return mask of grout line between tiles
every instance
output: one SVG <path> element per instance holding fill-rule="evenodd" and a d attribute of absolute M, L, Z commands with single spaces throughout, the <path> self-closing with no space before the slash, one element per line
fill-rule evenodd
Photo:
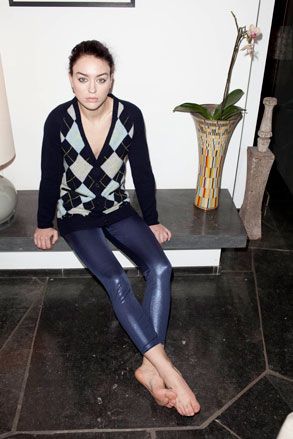
<path fill-rule="evenodd" d="M 35 281 L 41 285 L 45 285 L 43 284 L 46 283 L 47 276 L 40 277 L 34 276 L 33 275 L 31 279 L 34 281 Z"/>
<path fill-rule="evenodd" d="M 11 437 L 12 432 L 10 432 L 6 433 L 0 434 L 0 439 L 3 439 Z"/>
<path fill-rule="evenodd" d="M 180 426 L 170 427 L 165 426 L 163 427 L 155 427 L 147 429 L 150 431 L 154 431 L 155 433 L 158 431 L 181 431 L 179 432 L 186 431 L 199 431 L 204 430 L 202 427 L 202 425 L 197 425 L 199 426 L 193 425 L 195 426 L 191 426 L 179 427 Z"/>
<path fill-rule="evenodd" d="M 292 408 L 286 397 L 285 398 L 282 391 L 278 386 L 278 385 L 270 380 L 268 376 L 270 374 L 267 374 L 267 379 L 271 385 L 272 385 L 275 390 L 279 395 L 280 399 L 281 398 L 288 408 L 289 412 L 292 412 Z"/>
<path fill-rule="evenodd" d="M 0 356 L 2 351 L 10 340 L 12 338 L 19 327 L 30 312 L 33 307 L 34 307 L 36 302 L 37 302 L 39 298 L 36 298 L 31 305 L 24 314 L 22 318 L 19 321 L 9 336 L 0 349 Z"/>
<path fill-rule="evenodd" d="M 174 274 L 174 279 L 189 277 L 193 277 L 197 276 L 195 277 L 202 276 L 210 276 L 214 277 L 218 275 L 217 274 L 211 273 L 197 273 L 183 274 L 179 273 L 181 274 Z"/>
<path fill-rule="evenodd" d="M 223 428 L 229 432 L 235 437 L 238 439 L 243 439 L 232 430 L 227 426 L 220 421 L 216 419 L 215 422 L 222 426 Z"/>
<path fill-rule="evenodd" d="M 244 388 L 235 396 L 225 404 L 218 410 L 211 415 L 200 427 L 204 429 L 205 428 L 220 415 L 235 402 L 242 396 L 259 381 L 265 376 L 267 372 L 263 371 L 260 375 L 251 382 Z"/>
<path fill-rule="evenodd" d="M 293 249 L 283 249 L 271 247 L 250 247 L 251 250 L 259 250 L 270 251 L 287 252 L 293 252 Z"/>
<path fill-rule="evenodd" d="M 16 431 L 19 420 L 23 400 L 27 381 L 28 378 L 32 355 L 35 339 L 39 324 L 41 314 L 43 306 L 43 304 L 45 293 L 48 283 L 48 277 L 47 280 L 45 284 L 44 285 L 42 299 L 40 304 L 40 308 L 38 317 L 31 345 L 30 353 L 29 354 L 25 371 L 19 398 L 15 415 L 12 425 L 12 427 L 11 431 L 14 432 Z"/>
<path fill-rule="evenodd" d="M 150 437 L 155 439 L 156 437 L 156 431 L 189 431 L 202 430 L 201 426 L 190 426 L 180 427 L 176 426 L 174 427 L 155 427 L 149 428 L 145 427 L 137 428 L 119 428 L 121 429 L 115 428 L 112 429 L 108 428 L 96 428 L 64 430 L 20 430 L 12 431 L 6 434 L 10 435 L 31 434 L 45 435 L 66 434 L 70 434 L 77 433 L 81 434 L 90 433 L 114 433 L 133 432 L 137 431 L 138 432 L 142 432 L 146 431 L 151 434 L 155 435 Z"/>
<path fill-rule="evenodd" d="M 222 273 L 224 274 L 225 273 L 250 273 L 253 271 L 251 270 L 242 270 L 236 269 L 238 270 L 228 269 L 222 269 Z"/>
<path fill-rule="evenodd" d="M 277 372 L 270 369 L 268 369 L 267 373 L 270 375 L 272 375 L 285 380 L 289 382 L 293 382 L 293 378 L 288 377 Z"/>
<path fill-rule="evenodd" d="M 6 273 L 6 270 L 1 270 L 0 268 L 0 277 L 1 280 L 14 279 L 26 279 L 37 280 L 41 282 L 42 283 L 44 283 L 40 280 L 43 279 L 45 280 L 48 276 L 48 274 L 42 273 L 41 274 L 42 269 L 39 274 L 35 272 L 38 270 L 31 270 L 35 273 L 24 275 L 26 274 L 18 274 L 17 275 L 18 271 L 17 269 L 13 269 L 9 270 L 10 272 L 9 276 L 7 275 L 2 275 L 1 271 L 5 271 Z"/>
<path fill-rule="evenodd" d="M 259 296 L 258 286 L 256 273 L 255 269 L 254 258 L 254 250 L 252 250 L 251 255 L 251 261 L 252 271 L 254 279 L 255 288 L 257 304 L 259 316 L 259 321 L 261 334 L 263 346 L 263 351 L 265 362 L 266 368 L 267 372 L 269 368 L 268 363 L 268 359 L 265 341 L 263 327 L 262 314 Z"/>

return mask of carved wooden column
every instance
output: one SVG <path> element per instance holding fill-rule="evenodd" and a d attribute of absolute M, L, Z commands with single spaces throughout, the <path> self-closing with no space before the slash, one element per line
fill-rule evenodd
<path fill-rule="evenodd" d="M 243 203 L 239 213 L 245 227 L 249 240 L 261 239 L 261 209 L 263 196 L 270 170 L 274 160 L 274 155 L 268 148 L 272 134 L 271 128 L 272 126 L 272 115 L 274 106 L 277 104 L 277 99 L 272 97 L 268 97 L 263 100 L 265 109 L 258 135 L 257 147 L 247 147 L 247 173 L 245 194 Z"/>

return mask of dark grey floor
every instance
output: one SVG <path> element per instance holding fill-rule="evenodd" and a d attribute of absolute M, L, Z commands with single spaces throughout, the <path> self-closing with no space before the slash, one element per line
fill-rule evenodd
<path fill-rule="evenodd" d="M 133 373 L 140 363 L 140 355 L 116 320 L 105 292 L 87 272 L 15 272 L 13 277 L 6 272 L 0 272 L 0 344 L 0 437 L 77 439 L 158 439 L 225 438 L 274 439 L 288 413 L 293 410 L 292 299 L 293 281 L 293 214 L 292 203 L 271 201 L 263 220 L 263 237 L 261 241 L 250 242 L 246 249 L 226 250 L 222 253 L 220 275 L 215 275 L 212 270 L 175 270 L 172 286 L 172 302 L 167 347 L 168 353 L 196 393 L 202 407 L 201 413 L 191 418 L 179 416 L 175 410 L 158 407 L 146 390 L 135 381 Z M 129 276 L 138 297 L 142 297 L 144 280 L 131 270 Z"/>

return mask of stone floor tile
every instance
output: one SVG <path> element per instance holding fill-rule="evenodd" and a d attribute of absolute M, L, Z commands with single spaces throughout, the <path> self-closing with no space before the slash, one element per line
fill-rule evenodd
<path fill-rule="evenodd" d="M 222 249 L 221 254 L 220 264 L 220 268 L 221 272 L 226 271 L 240 271 L 244 272 L 252 270 L 251 261 L 251 249 L 247 248 L 231 249 Z"/>
<path fill-rule="evenodd" d="M 156 439 L 232 439 L 237 437 L 231 433 L 226 429 L 218 423 L 214 421 L 205 428 L 204 429 L 190 430 L 179 430 L 157 431 L 156 434 Z"/>
<path fill-rule="evenodd" d="M 284 400 L 288 405 L 293 412 L 293 381 L 291 381 L 291 382 L 286 379 L 269 374 L 267 376 L 268 379 L 271 383 L 276 389 Z"/>
<path fill-rule="evenodd" d="M 11 430 L 17 407 L 28 361 L 34 333 L 40 311 L 41 301 L 41 294 L 39 298 L 26 314 L 24 319 L 20 322 L 18 326 L 2 347 L 0 351 L 0 412 L 0 432 L 2 433 Z"/>
<path fill-rule="evenodd" d="M 293 378 L 293 354 L 292 350 L 293 340 L 293 322 L 292 318 L 293 312 L 293 252 L 281 251 L 254 250 L 254 262 L 261 309 L 264 335 L 269 364 L 269 368 L 286 376 Z"/>
<path fill-rule="evenodd" d="M 94 279 L 79 278 L 53 279 L 49 281 L 37 335 L 18 428 L 23 429 L 121 428 L 152 428 L 157 427 L 199 425 L 238 393 L 264 369 L 264 363 L 252 273 L 226 273 L 219 276 L 184 276 L 174 279 L 172 286 L 172 304 L 167 341 L 167 352 L 198 396 L 202 406 L 201 412 L 193 418 L 182 417 L 175 410 L 159 407 L 146 390 L 134 378 L 133 374 L 142 358 L 115 317 L 107 295 Z M 139 300 L 141 300 L 145 283 L 142 278 L 130 278 L 131 282 Z"/>
<path fill-rule="evenodd" d="M 262 234 L 261 239 L 255 240 L 251 240 L 248 244 L 249 248 L 256 248 L 279 249 L 293 249 L 293 236 L 292 232 L 285 227 L 289 227 L 289 222 L 283 225 L 282 220 L 283 212 L 283 208 L 275 203 L 274 205 L 268 207 L 265 212 L 262 219 Z M 279 217 L 278 210 L 281 212 Z M 292 203 L 290 207 L 292 210 Z"/>
<path fill-rule="evenodd" d="M 123 343 L 130 343 L 128 336 L 122 329 L 114 314 L 110 301 L 107 294 L 98 281 L 91 277 L 89 278 L 77 277 L 79 278 L 68 277 L 70 278 L 53 278 L 49 279 L 48 285 L 44 301 L 40 323 L 34 346 L 34 351 L 56 352 L 56 354 L 65 353 L 78 354 L 82 352 L 94 353 L 108 352 L 111 346 L 111 351 L 115 352 L 116 345 L 123 346 Z"/>
<path fill-rule="evenodd" d="M 29 308 L 40 296 L 44 287 L 43 283 L 42 283 L 36 279 L 1 278 L 0 281 L 0 292 L 1 290 L 0 299 L 0 349 Z"/>
<path fill-rule="evenodd" d="M 286 417 L 291 410 L 275 388 L 265 376 L 251 388 L 239 399 L 232 405 L 218 418 L 223 424 L 227 426 L 243 439 L 259 438 L 264 439 L 271 439 L 276 437 Z"/>

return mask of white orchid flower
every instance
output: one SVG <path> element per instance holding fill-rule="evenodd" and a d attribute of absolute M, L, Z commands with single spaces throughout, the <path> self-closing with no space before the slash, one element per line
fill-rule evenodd
<path fill-rule="evenodd" d="M 246 45 L 242 48 L 239 50 L 246 50 L 246 55 L 250 55 L 252 59 L 254 55 L 254 46 L 252 44 L 248 44 Z"/>
<path fill-rule="evenodd" d="M 247 33 L 248 37 L 252 38 L 254 40 L 258 38 L 261 34 L 261 32 L 260 28 L 253 25 L 253 24 L 249 24 L 251 25 L 247 26 Z"/>

